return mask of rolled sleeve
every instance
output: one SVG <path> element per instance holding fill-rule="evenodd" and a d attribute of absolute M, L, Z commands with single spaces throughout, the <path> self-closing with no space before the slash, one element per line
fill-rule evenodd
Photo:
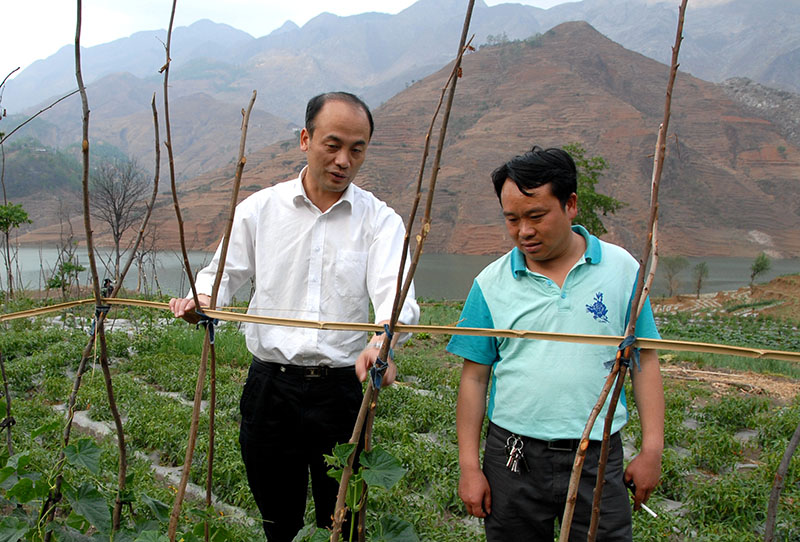
<path fill-rule="evenodd" d="M 244 200 L 235 211 L 234 222 L 231 232 L 231 237 L 226 256 L 225 264 L 217 296 L 217 305 L 227 305 L 235 293 L 255 272 L 254 236 L 256 217 L 248 205 L 248 200 Z M 209 265 L 199 271 L 196 280 L 196 288 L 199 294 L 211 295 L 218 267 L 222 248 L 221 241 Z M 190 291 L 187 297 L 192 296 Z"/>
<path fill-rule="evenodd" d="M 499 358 L 497 341 L 495 337 L 460 335 L 453 335 L 446 349 L 449 352 L 474 362 L 489 365 L 495 363 Z M 480 328 L 495 329 L 492 316 L 478 281 L 474 281 L 462 311 L 458 327 Z"/>

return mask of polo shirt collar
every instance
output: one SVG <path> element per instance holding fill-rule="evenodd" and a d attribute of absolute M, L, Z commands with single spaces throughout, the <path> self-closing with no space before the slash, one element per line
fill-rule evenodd
<path fill-rule="evenodd" d="M 590 234 L 582 225 L 573 225 L 571 230 L 584 237 L 586 244 L 586 249 L 584 255 L 584 261 L 589 264 L 600 264 L 602 257 L 602 249 L 598 238 Z M 515 279 L 525 275 L 527 270 L 524 254 L 515 246 L 511 253 L 510 258 L 511 271 Z"/>
<path fill-rule="evenodd" d="M 303 176 L 307 170 L 307 166 L 306 165 L 294 181 L 294 192 L 293 201 L 297 204 L 305 202 L 313 206 L 313 204 L 307 194 L 303 185 L 302 180 Z M 350 209 L 352 209 L 354 200 L 354 190 L 353 183 L 351 182 L 337 201 L 328 211 L 341 205 L 345 202 L 348 204 Z"/>
<path fill-rule="evenodd" d="M 581 225 L 573 225 L 572 230 L 584 237 L 587 246 L 584 255 L 585 261 L 590 264 L 600 264 L 602 257 L 602 250 L 600 242 L 598 238 L 590 233 Z"/>

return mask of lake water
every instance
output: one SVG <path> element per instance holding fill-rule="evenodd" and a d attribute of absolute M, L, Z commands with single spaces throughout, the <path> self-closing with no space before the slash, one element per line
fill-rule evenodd
<path fill-rule="evenodd" d="M 442 254 L 423 254 L 416 275 L 415 283 L 417 296 L 428 299 L 465 299 L 476 273 L 497 257 Z M 709 268 L 709 274 L 701 291 L 706 292 L 735 289 L 748 284 L 752 259 L 714 257 L 710 258 L 688 258 L 689 265 L 679 276 L 679 293 L 690 293 L 694 291 L 692 272 L 695 265 L 704 260 Z M 160 291 L 169 295 L 183 295 L 188 289 L 188 283 L 182 269 L 182 257 L 179 251 L 162 251 L 154 258 L 145 262 L 142 290 L 148 292 Z M 43 290 L 47 280 L 52 275 L 59 252 L 54 248 L 21 247 L 18 253 L 20 273 L 24 287 L 30 290 Z M 758 277 L 757 282 L 765 282 L 780 275 L 800 273 L 800 259 L 771 260 L 771 269 Z M 211 259 L 211 253 L 194 251 L 189 254 L 193 271 L 199 269 Z M 665 295 L 668 290 L 660 268 L 653 289 L 654 295 Z M 126 288 L 135 289 L 137 285 L 137 269 L 134 263 L 125 281 Z M 86 250 L 77 250 L 76 255 L 79 263 L 89 268 Z M 98 260 L 101 278 L 109 275 Z M 88 275 L 84 272 L 81 276 L 81 284 L 87 284 Z M 0 282 L 4 290 L 6 278 L 4 268 Z M 248 292 L 242 291 L 237 297 L 244 298 Z"/>

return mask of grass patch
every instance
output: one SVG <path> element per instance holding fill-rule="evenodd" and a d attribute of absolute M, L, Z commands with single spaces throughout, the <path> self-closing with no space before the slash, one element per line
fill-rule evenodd
<path fill-rule="evenodd" d="M 634 539 L 741 541 L 758 540 L 772 478 L 790 436 L 800 422 L 800 395 L 785 404 L 764 396 L 741 393 L 736 388 L 666 378 L 665 449 L 661 484 L 650 503 L 660 514 L 657 520 L 643 514 L 634 514 Z M 413 523 L 421 540 L 447 542 L 484 541 L 482 525 L 467 516 L 457 493 L 459 471 L 455 419 L 455 407 L 462 360 L 444 351 L 450 336 L 420 333 L 397 351 L 398 384 L 381 392 L 374 439 L 399 459 L 409 473 L 390 491 L 370 491 L 368 526 L 389 513 Z M 166 465 L 183 464 L 190 412 L 204 331 L 151 314 L 140 316 L 129 310 L 135 335 L 115 331 L 108 334 L 115 394 L 123 416 L 130 459 L 132 505 L 139 516 L 158 525 L 160 520 L 145 506 L 146 496 L 171 504 L 173 494 L 166 483 L 154 478 L 147 462 L 135 457 L 135 452 L 155 455 Z M 16 449 L 30 453 L 32 467 L 45 477 L 52 473 L 61 447 L 63 417 L 52 406 L 66 401 L 87 335 L 77 329 L 50 326 L 42 319 L 7 326 L 0 339 L 13 396 L 16 425 L 13 430 Z M 223 325 L 216 334 L 218 399 L 214 491 L 224 502 L 243 508 L 251 516 L 257 516 L 247 485 L 238 445 L 238 401 L 251 358 L 235 325 Z M 795 323 L 777 319 L 728 316 L 700 317 L 680 314 L 659 319 L 665 337 L 790 350 L 800 347 Z M 781 374 L 800 381 L 800 368 L 788 362 L 678 353 L 666 356 L 704 368 Z M 800 539 L 800 458 L 793 458 L 779 514 L 779 540 Z M 64 475 L 76 485 L 91 479 L 110 506 L 114 495 L 117 450 L 110 439 L 102 439 L 101 473 L 93 478 L 70 466 Z M 96 420 L 110 421 L 104 382 L 99 367 L 84 374 L 77 404 Z M 452 325 L 458 321 L 461 303 L 426 301 L 421 303 L 423 324 Z M 191 481 L 203 485 L 208 444 L 208 417 L 203 413 Z M 632 411 L 625 438 L 638 447 L 642 436 L 630 385 L 625 393 Z M 233 540 L 258 540 L 260 529 L 225 519 Z M 682 503 L 685 514 L 664 512 L 665 498 Z M 740 437 L 742 430 L 751 435 L 748 441 Z"/>

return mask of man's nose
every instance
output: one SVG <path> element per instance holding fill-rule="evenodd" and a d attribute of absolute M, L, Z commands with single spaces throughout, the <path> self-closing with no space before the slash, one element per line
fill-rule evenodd
<path fill-rule="evenodd" d="M 536 230 L 533 224 L 532 225 L 529 221 L 523 220 L 520 225 L 520 235 L 524 237 L 532 237 L 536 235 Z"/>
<path fill-rule="evenodd" d="M 350 161 L 349 152 L 345 149 L 340 149 L 337 153 L 335 157 L 335 164 L 339 167 L 343 169 L 347 169 L 350 165 Z"/>

